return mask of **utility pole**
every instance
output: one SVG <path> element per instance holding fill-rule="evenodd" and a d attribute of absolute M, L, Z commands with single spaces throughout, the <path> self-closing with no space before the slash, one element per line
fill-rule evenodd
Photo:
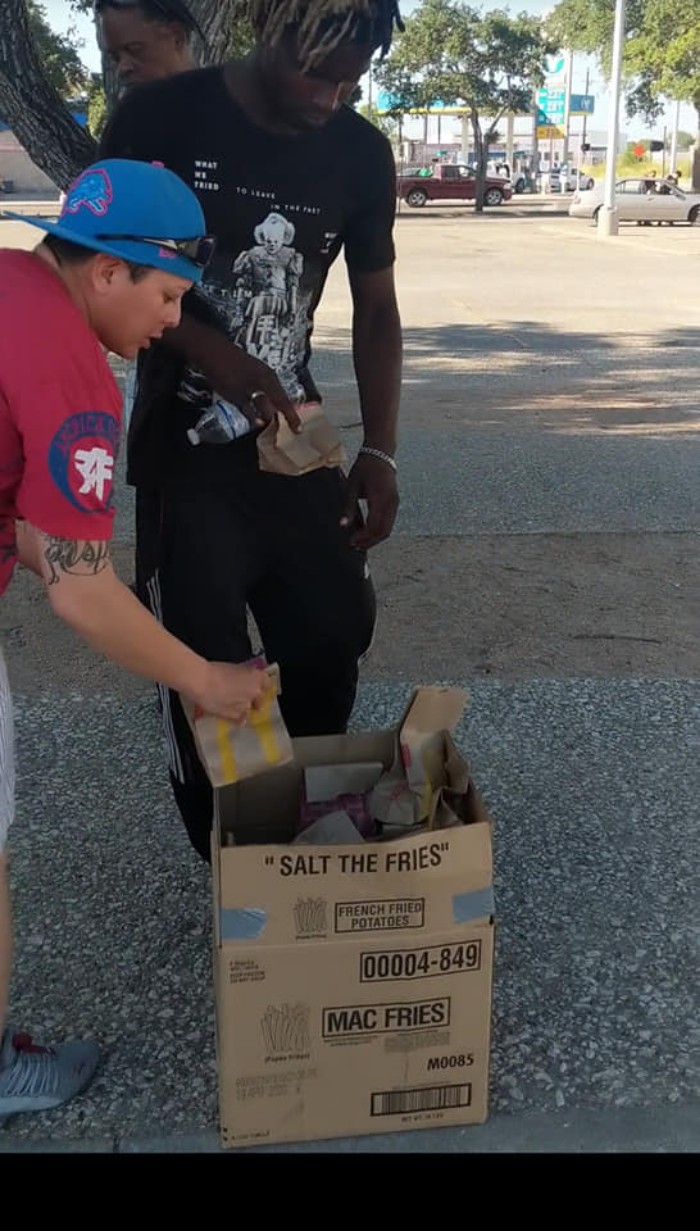
<path fill-rule="evenodd" d="M 470 118 L 468 112 L 463 112 L 461 117 L 462 143 L 462 158 L 464 163 L 468 164 L 469 160 L 470 138 Z"/>
<path fill-rule="evenodd" d="M 566 51 L 565 90 L 564 133 L 563 158 L 562 160 L 568 167 L 569 161 L 569 148 L 570 128 L 571 94 L 573 78 L 573 64 L 574 56 L 572 51 Z"/>
<path fill-rule="evenodd" d="M 507 112 L 506 145 L 506 161 L 509 167 L 511 176 L 514 170 L 513 166 L 514 152 L 514 123 L 515 117 L 513 111 Z"/>
<path fill-rule="evenodd" d="M 533 119 L 532 153 L 530 169 L 534 185 L 534 191 L 538 191 L 539 163 L 538 132 L 538 114 L 537 91 L 533 93 L 533 112 L 532 110 Z"/>
<path fill-rule="evenodd" d="M 673 175 L 676 171 L 677 165 L 678 137 L 680 121 L 680 101 L 676 101 L 674 120 L 672 131 L 670 154 L 670 170 Z"/>
<path fill-rule="evenodd" d="M 616 0 L 612 54 L 611 101 L 605 171 L 604 202 L 598 213 L 597 235 L 603 238 L 616 236 L 619 230 L 615 191 L 616 185 L 616 168 L 619 138 L 619 120 L 622 83 L 622 67 L 625 36 L 625 0 Z"/>
<path fill-rule="evenodd" d="M 584 113 L 583 119 L 582 130 L 580 141 L 579 158 L 579 167 L 582 167 L 584 152 L 583 147 L 586 143 L 587 125 L 587 113 Z M 585 94 L 588 95 L 590 87 L 590 67 L 587 67 L 586 73 L 585 90 Z"/>

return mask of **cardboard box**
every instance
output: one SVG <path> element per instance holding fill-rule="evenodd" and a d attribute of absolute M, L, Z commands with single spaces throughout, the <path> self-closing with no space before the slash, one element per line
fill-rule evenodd
<path fill-rule="evenodd" d="M 213 838 L 214 956 L 222 1145 L 239 1147 L 480 1122 L 487 1116 L 493 936 L 491 823 L 447 730 L 431 742 L 431 763 L 442 765 L 443 786 L 468 783 L 459 805 L 463 823 L 384 841 L 338 846 L 289 845 L 297 829 L 304 767 L 380 761 L 388 771 L 396 766 L 399 730 L 294 741 L 295 762 L 214 792 L 216 819 Z"/>

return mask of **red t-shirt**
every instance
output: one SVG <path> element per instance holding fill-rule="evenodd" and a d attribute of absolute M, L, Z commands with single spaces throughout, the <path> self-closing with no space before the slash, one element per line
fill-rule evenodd
<path fill-rule="evenodd" d="M 119 442 L 122 398 L 99 342 L 56 273 L 37 256 L 24 251 L 0 250 L 0 595 L 7 589 L 16 560 L 15 520 L 21 517 L 50 536 L 76 540 L 110 540 L 113 526 L 113 473 Z"/>

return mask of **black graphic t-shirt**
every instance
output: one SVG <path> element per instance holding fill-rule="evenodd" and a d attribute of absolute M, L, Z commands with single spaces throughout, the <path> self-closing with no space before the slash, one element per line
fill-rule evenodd
<path fill-rule="evenodd" d="M 102 157 L 124 157 L 163 162 L 195 190 L 205 213 L 208 232 L 217 237 L 217 250 L 201 285 L 184 299 L 185 310 L 225 331 L 230 339 L 273 368 L 289 397 L 295 401 L 318 396 L 309 368 L 313 317 L 331 265 L 343 247 L 349 270 L 369 273 L 388 268 L 394 261 L 395 166 L 389 143 L 380 132 L 348 107 L 343 107 L 324 128 L 296 137 L 273 136 L 252 123 L 228 92 L 221 68 L 190 72 L 136 90 L 121 103 L 108 126 L 101 146 Z M 129 480 L 137 485 L 192 478 L 226 478 L 233 448 L 230 408 L 217 407 L 217 395 L 200 372 L 187 365 L 167 346 L 155 345 L 139 357 L 139 388 L 129 438 Z"/>

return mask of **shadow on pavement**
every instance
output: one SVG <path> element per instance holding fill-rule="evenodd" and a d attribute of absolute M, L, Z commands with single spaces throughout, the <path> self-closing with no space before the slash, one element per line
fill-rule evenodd
<path fill-rule="evenodd" d="M 441 412 L 431 420 L 431 430 L 456 419 L 467 423 L 496 428 L 529 427 L 565 433 L 622 432 L 692 433 L 699 429 L 692 419 L 700 413 L 699 385 L 700 367 L 700 329 L 685 327 L 652 334 L 568 332 L 527 320 L 516 320 L 503 326 L 456 324 L 404 329 L 404 402 L 406 421 L 410 422 L 416 400 L 422 400 L 430 387 L 430 407 Z M 313 364 L 322 392 L 325 384 L 352 387 L 351 331 L 319 329 Z"/>

